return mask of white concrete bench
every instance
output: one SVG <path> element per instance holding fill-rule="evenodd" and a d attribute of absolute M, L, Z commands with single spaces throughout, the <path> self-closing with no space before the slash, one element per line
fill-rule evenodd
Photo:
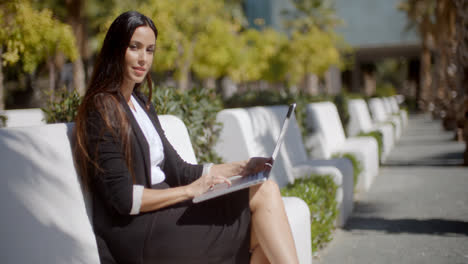
<path fill-rule="evenodd" d="M 367 104 L 363 99 L 353 99 L 348 101 L 348 110 L 350 118 L 347 128 L 347 135 L 352 137 L 357 135 L 362 132 L 367 133 L 373 131 L 380 131 L 382 135 L 383 147 L 383 151 L 381 161 L 383 162 L 386 158 L 390 152 L 394 145 L 394 136 L 393 127 L 391 124 L 379 123 L 374 123 L 371 118 Z"/>
<path fill-rule="evenodd" d="M 36 126 L 45 124 L 45 117 L 44 113 L 41 109 L 37 108 L 33 108 L 29 109 L 18 109 L 6 110 L 2 113 L 7 117 L 6 127 L 17 127 L 32 126 Z"/>
<path fill-rule="evenodd" d="M 261 107 L 226 109 L 218 113 L 217 120 L 224 124 L 218 143 L 215 148 L 220 155 L 226 160 L 232 161 L 251 156 L 271 156 L 287 111 L 287 106 L 271 106 L 269 107 Z M 308 159 L 297 122 L 294 117 L 290 121 L 288 130 L 285 136 L 285 140 L 281 148 L 270 177 L 276 181 L 281 188 L 297 179 L 311 174 L 330 175 L 338 186 L 337 195 L 338 208 L 340 212 L 337 222 L 337 226 L 343 226 L 353 209 L 353 170 L 352 165 L 347 159 L 313 160 Z"/>
<path fill-rule="evenodd" d="M 249 157 L 260 156 L 271 156 L 271 151 L 267 155 L 267 150 L 258 150 L 259 144 L 255 140 L 253 136 L 252 124 L 250 120 L 248 112 L 244 109 L 240 108 L 234 109 L 225 109 L 219 112 L 217 116 L 217 121 L 223 123 L 223 128 L 220 134 L 220 137 L 215 147 L 216 152 L 222 157 L 225 162 L 229 162 L 248 159 Z M 293 234 L 300 263 L 312 263 L 310 219 L 311 215 L 308 206 L 303 200 L 296 197 L 283 197 L 283 198 Z M 277 182 L 280 187 L 285 186 L 289 181 L 272 175 L 279 170 L 283 173 L 286 169 L 282 163 L 275 161 L 274 173 L 270 173 L 270 177 Z"/>
<path fill-rule="evenodd" d="M 359 161 L 364 168 L 358 177 L 358 181 L 356 187 L 357 191 L 367 191 L 378 173 L 379 166 L 378 149 L 377 141 L 371 137 L 352 137 L 346 138 L 344 132 L 338 113 L 336 106 L 330 102 L 321 102 L 317 103 L 311 103 L 307 105 L 307 115 L 306 122 L 309 128 L 322 139 L 316 143 L 321 145 L 316 147 L 322 151 L 318 155 L 322 158 L 327 159 L 331 158 L 334 154 L 345 153 L 352 153 Z"/>
<path fill-rule="evenodd" d="M 398 98 L 395 94 L 395 96 L 388 97 L 389 104 L 392 112 L 393 114 L 400 115 L 400 118 L 402 122 L 402 127 L 405 128 L 406 128 L 408 121 L 408 114 L 406 110 L 400 109 L 398 101 Z"/>
<path fill-rule="evenodd" d="M 89 197 L 83 193 L 73 162 L 70 138 L 73 127 L 73 123 L 67 124 L 63 123 L 30 127 L 6 128 L 0 129 L 0 165 L 3 182 L 0 186 L 0 208 L 5 214 L 0 220 L 0 224 L 3 228 L 0 254 L 3 263 L 99 263 L 98 252 L 92 226 L 91 205 Z M 283 199 L 302 263 L 311 263 L 310 226 L 310 213 L 305 202 L 295 197 Z M 175 116 L 161 115 L 160 120 L 169 140 L 182 158 L 189 163 L 197 163 L 187 130 L 183 122 Z"/>
<path fill-rule="evenodd" d="M 0 222 L 2 229 L 0 255 L 3 263 L 99 263 L 98 252 L 90 218 L 91 214 L 87 213 L 84 196 L 75 170 L 69 138 L 72 130 L 72 124 L 58 124 L 16 128 L 0 128 L 0 163 L 2 183 L 0 187 L 0 209 L 3 213 Z"/>
<path fill-rule="evenodd" d="M 379 98 L 371 98 L 368 102 L 369 108 L 374 122 L 381 123 L 391 123 L 395 126 L 394 133 L 395 137 L 395 143 L 401 136 L 402 130 L 402 126 L 401 119 L 398 117 L 386 111 L 385 106 L 383 99 Z"/>

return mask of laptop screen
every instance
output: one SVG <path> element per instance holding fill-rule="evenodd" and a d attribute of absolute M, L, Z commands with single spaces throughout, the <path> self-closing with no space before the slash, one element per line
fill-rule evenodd
<path fill-rule="evenodd" d="M 273 152 L 272 157 L 273 161 L 277 159 L 276 158 L 278 154 L 285 135 L 288 127 L 288 124 L 292 115 L 294 112 L 296 107 L 296 103 L 294 103 L 289 106 L 289 107 L 287 115 L 283 123 L 282 130 L 281 128 L 280 134 L 278 138 L 277 143 Z"/>

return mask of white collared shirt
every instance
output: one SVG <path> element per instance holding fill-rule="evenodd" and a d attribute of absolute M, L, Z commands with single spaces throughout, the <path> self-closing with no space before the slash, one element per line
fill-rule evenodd
<path fill-rule="evenodd" d="M 135 108 L 131 110 L 139 126 L 142 131 L 149 146 L 150 158 L 150 165 L 151 183 L 152 185 L 160 183 L 165 180 L 165 174 L 158 165 L 164 160 L 164 154 L 162 142 L 160 137 L 149 117 L 147 114 L 137 101 L 132 94 L 131 100 Z M 135 215 L 140 212 L 141 205 L 144 186 L 140 185 L 133 185 L 133 199 L 132 208 L 130 214 Z"/>

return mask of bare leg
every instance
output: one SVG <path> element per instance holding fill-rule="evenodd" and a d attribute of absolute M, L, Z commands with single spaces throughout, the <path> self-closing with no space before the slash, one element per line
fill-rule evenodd
<path fill-rule="evenodd" d="M 264 183 L 250 188 L 250 208 L 252 212 L 252 232 L 251 237 L 252 263 L 261 263 L 265 256 L 272 263 L 298 263 L 298 259 L 294 242 L 279 189 L 275 182 L 269 180 Z"/>

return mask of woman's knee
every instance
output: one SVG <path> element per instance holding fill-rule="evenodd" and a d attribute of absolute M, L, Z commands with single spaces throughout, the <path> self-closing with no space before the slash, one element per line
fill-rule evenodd
<path fill-rule="evenodd" d="M 250 189 L 250 202 L 251 208 L 255 207 L 259 204 L 264 203 L 274 203 L 276 198 L 281 196 L 279 188 L 277 184 L 277 183 L 272 180 L 267 180 L 261 184 L 257 185 Z"/>

